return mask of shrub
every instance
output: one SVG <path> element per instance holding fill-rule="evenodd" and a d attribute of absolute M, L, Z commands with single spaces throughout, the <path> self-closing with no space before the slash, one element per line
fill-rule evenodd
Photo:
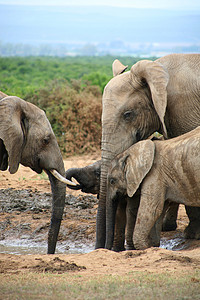
<path fill-rule="evenodd" d="M 76 80 L 69 82 L 65 80 L 54 80 L 45 87 L 35 92 L 34 94 L 27 96 L 26 100 L 31 102 L 38 106 L 45 111 L 48 118 L 51 124 L 58 141 L 60 147 L 63 153 L 67 155 L 81 154 L 86 153 L 100 149 L 101 131 L 101 92 L 99 86 L 91 86 L 87 83 Z"/>

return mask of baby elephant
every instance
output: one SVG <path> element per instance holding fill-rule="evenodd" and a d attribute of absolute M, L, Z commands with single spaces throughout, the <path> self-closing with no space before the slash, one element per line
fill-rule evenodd
<path fill-rule="evenodd" d="M 161 216 L 166 199 L 167 200 L 186 205 L 200 207 L 200 127 L 197 128 L 183 135 L 169 140 L 161 141 L 144 140 L 137 143 L 118 156 L 112 161 L 110 170 L 108 174 L 107 207 L 107 216 L 106 248 L 111 250 L 113 241 L 113 233 L 115 218 L 115 214 L 118 202 L 121 196 L 127 195 L 131 197 L 135 194 L 139 187 L 141 191 L 140 202 L 133 237 L 134 245 L 136 249 L 144 249 L 150 247 L 151 243 L 149 237 L 150 232 L 156 221 Z"/>

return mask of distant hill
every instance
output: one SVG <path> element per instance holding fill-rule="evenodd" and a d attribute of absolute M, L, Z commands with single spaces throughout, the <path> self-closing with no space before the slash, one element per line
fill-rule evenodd
<path fill-rule="evenodd" d="M 72 6 L 67 7 L 37 6 L 28 6 L 0 5 L 0 10 L 1 14 L 0 21 L 0 42 L 7 43 L 21 43 L 34 45 L 47 44 L 53 45 L 58 44 L 73 44 L 73 47 L 83 45 L 86 43 L 91 43 L 97 45 L 103 49 L 104 47 L 119 48 L 121 43 L 125 47 L 132 47 L 133 43 L 137 48 L 141 43 L 184 44 L 193 44 L 200 43 L 200 11 L 176 11 L 152 9 L 142 9 L 95 6 L 82 7 Z"/>

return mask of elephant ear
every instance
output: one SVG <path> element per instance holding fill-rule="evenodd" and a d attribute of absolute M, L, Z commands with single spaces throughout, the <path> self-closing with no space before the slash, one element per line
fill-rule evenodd
<path fill-rule="evenodd" d="M 125 66 L 117 59 L 113 62 L 112 66 L 113 74 L 114 77 L 124 72 L 128 67 L 128 66 L 129 65 Z"/>
<path fill-rule="evenodd" d="M 163 130 L 163 134 L 167 139 L 167 132 L 166 127 L 164 122 L 164 118 L 166 110 L 167 104 L 167 92 L 166 88 L 169 80 L 169 76 L 168 73 L 160 63 L 146 60 L 143 60 L 136 63 L 136 64 L 132 66 L 131 71 L 132 79 L 136 85 L 143 86 L 145 82 L 146 83 L 147 83 L 150 89 L 153 103 L 155 109 L 157 113 L 162 124 Z"/>
<path fill-rule="evenodd" d="M 11 96 L 3 98 L 0 102 L 0 155 L 0 170 L 6 170 L 9 164 L 9 171 L 12 175 L 17 171 L 20 163 L 23 146 L 25 139 L 24 134 L 25 136 L 25 125 L 23 112 L 22 105 L 26 102 L 17 97 Z"/>
<path fill-rule="evenodd" d="M 9 95 L 7 95 L 1 91 L 0 92 L 0 100 L 8 96 Z"/>
<path fill-rule="evenodd" d="M 150 140 L 144 140 L 146 141 L 141 141 L 132 146 L 128 151 L 129 151 L 129 155 L 126 161 L 125 174 L 127 185 L 127 193 L 129 197 L 132 197 L 135 193 L 139 187 L 141 183 L 150 170 L 152 166 L 154 158 L 155 148 L 155 147 L 154 143 Z"/>

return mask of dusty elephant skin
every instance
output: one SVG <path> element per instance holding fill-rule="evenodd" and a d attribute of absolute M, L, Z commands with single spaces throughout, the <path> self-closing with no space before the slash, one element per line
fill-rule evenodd
<path fill-rule="evenodd" d="M 105 247 L 106 216 L 107 175 L 111 160 L 118 154 L 122 152 L 135 143 L 150 136 L 153 132 L 158 131 L 169 138 L 178 136 L 195 128 L 200 124 L 200 87 L 200 55 L 190 55 L 174 54 L 159 59 L 154 62 L 143 60 L 133 65 L 130 71 L 115 76 L 107 85 L 104 90 L 103 99 L 102 124 L 102 149 L 100 191 L 97 218 L 96 248 Z M 190 220 L 190 229 L 194 221 L 198 232 L 200 226 L 200 222 L 196 218 L 196 212 L 199 208 L 191 209 L 188 213 Z M 198 234 L 192 232 L 192 235 L 198 238 Z M 189 238 L 191 231 L 187 230 Z"/>
<path fill-rule="evenodd" d="M 112 250 L 117 252 L 127 250 L 131 250 L 135 249 L 133 242 L 133 233 L 137 215 L 139 205 L 140 197 L 140 190 L 138 190 L 136 194 L 131 198 L 127 197 L 121 197 L 116 209 L 114 241 L 112 245 Z M 71 168 L 66 171 L 66 178 L 70 180 L 74 177 L 78 182 L 81 182 L 81 184 L 70 188 L 74 190 L 81 189 L 82 192 L 96 194 L 98 199 L 100 184 L 100 180 L 101 162 L 100 160 L 85 167 L 79 168 Z M 161 219 L 152 230 L 150 237 L 152 246 L 159 246 L 160 242 L 160 237 L 158 229 L 157 231 L 157 226 L 162 226 Z M 153 139 L 157 139 L 154 136 Z M 126 246 L 124 245 L 126 240 Z"/>
<path fill-rule="evenodd" d="M 99 194 L 100 184 L 100 174 L 101 166 L 101 162 L 100 160 L 96 162 L 83 168 L 71 168 L 67 170 L 65 175 L 68 180 L 72 180 L 73 177 L 79 182 L 81 183 L 74 187 L 69 186 L 71 189 L 78 190 L 80 189 L 82 192 L 95 194 Z"/>
<path fill-rule="evenodd" d="M 103 100 L 102 125 L 102 148 L 100 188 L 97 218 L 96 248 L 105 248 L 106 226 L 106 207 L 107 179 L 108 169 L 113 158 L 137 142 L 146 138 L 156 131 L 158 131 L 166 137 L 171 138 L 181 135 L 199 126 L 200 122 L 200 54 L 172 54 L 153 61 L 142 60 L 133 65 L 130 71 L 123 73 L 126 69 L 117 59 L 113 64 L 113 77 L 104 89 Z M 200 213 L 200 208 L 186 207 L 190 223 L 185 232 L 187 238 L 199 238 L 200 223 L 199 219 Z M 165 230 L 174 230 L 176 227 L 176 221 L 178 205 L 173 203 L 168 210 L 168 214 L 165 217 L 163 226 Z M 87 191 L 87 180 L 79 177 L 79 182 Z M 77 176 L 74 170 L 73 174 L 75 179 Z M 120 225 L 115 224 L 119 229 Z M 125 215 L 122 210 L 121 215 Z"/>
<path fill-rule="evenodd" d="M 43 169 L 47 172 L 51 185 L 53 197 L 52 208 L 51 223 L 48 236 L 48 253 L 55 253 L 57 238 L 62 218 L 65 200 L 66 189 L 66 185 L 57 180 L 51 173 L 50 170 L 55 170 L 64 177 L 65 173 L 64 166 L 60 150 L 50 124 L 44 112 L 34 105 L 14 96 L 8 96 L 1 92 L 0 109 L 0 170 L 5 171 L 8 167 L 10 173 L 13 174 L 17 171 L 20 163 L 25 166 L 29 167 L 37 173 L 41 173 Z"/>
<path fill-rule="evenodd" d="M 111 169 L 109 170 L 108 177 L 107 203 L 108 207 L 107 216 L 107 225 L 106 248 L 110 249 L 112 245 L 114 232 L 114 215 L 116 208 L 116 204 L 120 194 L 132 197 L 140 187 L 141 191 L 140 202 L 133 237 L 135 249 L 143 249 L 148 248 L 151 244 L 149 237 L 150 232 L 157 219 L 161 216 L 166 199 L 189 206 L 200 207 L 200 198 L 199 200 L 200 190 L 199 182 L 200 174 L 200 126 L 195 129 L 179 137 L 164 141 L 153 141 L 149 140 L 141 141 L 132 146 L 114 159 L 111 164 Z"/>

